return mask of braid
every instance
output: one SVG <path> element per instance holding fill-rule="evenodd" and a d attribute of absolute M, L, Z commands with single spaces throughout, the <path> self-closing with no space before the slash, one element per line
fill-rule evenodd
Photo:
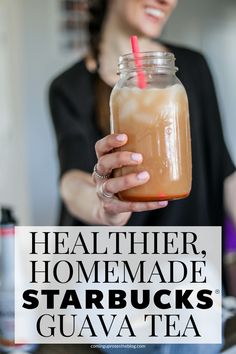
<path fill-rule="evenodd" d="M 88 28 L 89 38 L 89 42 L 91 53 L 94 58 L 97 62 L 98 59 L 99 53 L 99 46 L 101 38 L 101 33 L 102 27 L 106 13 L 107 8 L 108 4 L 108 0 L 88 0 L 89 17 Z"/>

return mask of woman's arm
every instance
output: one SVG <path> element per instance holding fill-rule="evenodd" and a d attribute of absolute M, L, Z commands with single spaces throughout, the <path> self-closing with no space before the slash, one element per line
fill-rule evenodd
<path fill-rule="evenodd" d="M 224 182 L 224 199 L 225 209 L 231 219 L 236 227 L 236 172 L 234 172 L 234 173 L 227 177 Z"/>
<path fill-rule="evenodd" d="M 97 199 L 95 186 L 92 178 L 91 174 L 78 170 L 70 170 L 63 175 L 61 179 L 60 188 L 61 195 L 64 202 L 67 208 L 71 214 L 75 217 L 79 218 L 86 223 L 91 224 L 95 224 L 99 222 L 96 215 L 97 209 L 97 205 L 98 201 Z"/>

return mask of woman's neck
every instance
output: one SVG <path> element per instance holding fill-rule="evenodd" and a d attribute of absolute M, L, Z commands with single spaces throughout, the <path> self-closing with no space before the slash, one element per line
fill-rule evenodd
<path fill-rule="evenodd" d="M 110 86 L 114 86 L 118 80 L 117 71 L 118 58 L 122 55 L 131 52 L 130 36 L 133 34 L 129 28 L 125 28 L 124 23 L 120 24 L 118 16 L 112 15 L 112 11 L 107 17 L 104 24 L 102 33 L 101 37 L 101 41 L 99 49 L 99 74 L 104 81 Z M 158 43 L 151 40 L 151 39 L 139 36 L 139 41 L 140 51 L 150 51 L 165 50 L 165 48 Z"/>

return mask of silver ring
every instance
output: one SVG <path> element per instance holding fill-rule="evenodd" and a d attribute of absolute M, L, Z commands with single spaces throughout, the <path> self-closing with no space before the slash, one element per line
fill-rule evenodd
<path fill-rule="evenodd" d="M 104 189 L 104 185 L 105 187 L 106 182 L 101 183 L 99 186 L 99 190 L 98 188 L 100 196 L 102 196 L 102 197 L 110 199 L 113 198 L 114 194 L 112 193 L 106 192 Z"/>
<path fill-rule="evenodd" d="M 99 174 L 97 170 L 97 164 L 95 164 L 93 172 L 94 172 L 94 174 L 97 178 L 104 179 L 108 179 L 110 176 L 110 174 L 104 175 Z"/>

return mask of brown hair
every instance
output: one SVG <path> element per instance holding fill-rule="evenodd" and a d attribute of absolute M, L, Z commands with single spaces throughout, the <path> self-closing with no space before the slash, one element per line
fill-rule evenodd
<path fill-rule="evenodd" d="M 89 21 L 88 23 L 89 43 L 91 54 L 96 61 L 98 60 L 99 50 L 99 46 L 101 38 L 101 32 L 103 24 L 106 14 L 109 0 L 88 0 Z"/>

